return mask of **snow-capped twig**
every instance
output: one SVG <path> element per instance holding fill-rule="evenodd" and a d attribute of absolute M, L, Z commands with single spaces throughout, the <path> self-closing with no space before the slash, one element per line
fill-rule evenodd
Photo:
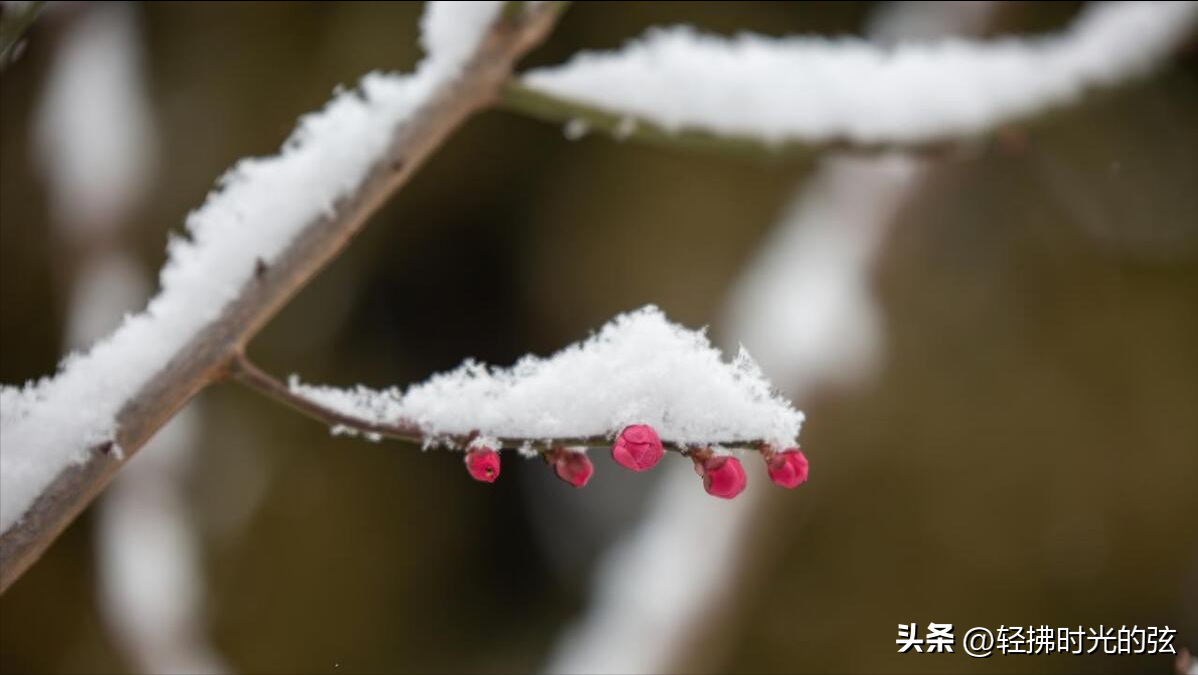
<path fill-rule="evenodd" d="M 877 151 L 899 146 L 927 152 L 948 147 L 958 139 L 978 137 L 1004 124 L 1024 122 L 1053 109 L 1075 103 L 1091 90 L 1114 86 L 1150 71 L 1187 42 L 1198 19 L 1198 2 L 1110 2 L 1091 5 L 1063 32 L 1054 36 L 986 40 L 948 39 L 930 43 L 903 43 L 892 47 L 853 38 L 832 39 L 808 36 L 775 38 L 749 34 L 725 37 L 700 33 L 688 27 L 656 28 L 617 51 L 578 53 L 565 64 L 534 69 L 506 88 L 502 104 L 510 110 L 550 121 L 607 133 L 618 139 L 745 154 L 777 155 L 843 148 Z"/>
<path fill-rule="evenodd" d="M 372 439 L 390 438 L 419 443 L 425 447 L 465 448 L 481 437 L 491 449 L 514 448 L 531 457 L 560 448 L 608 448 L 621 431 L 635 425 L 649 425 L 664 448 L 690 454 L 711 447 L 769 452 L 795 446 L 804 416 L 777 394 L 745 351 L 726 362 L 704 333 L 669 322 L 661 311 L 652 306 L 620 315 L 588 339 L 546 358 L 526 356 L 510 368 L 488 368 L 472 361 L 403 390 L 377 390 L 361 387 L 346 389 L 283 382 L 267 374 L 241 354 L 230 364 L 231 378 L 324 423 L 337 432 L 357 433 Z"/>
<path fill-rule="evenodd" d="M 243 355 L 231 363 L 230 377 L 249 388 L 328 426 L 336 433 L 350 433 L 377 440 L 384 438 L 423 445 L 430 439 L 416 422 L 404 419 L 388 422 L 380 422 L 344 413 L 297 393 L 286 383 L 265 372 Z M 543 439 L 522 437 L 495 437 L 496 449 L 509 448 L 542 454 L 561 447 L 580 448 L 604 448 L 612 445 L 611 435 Z M 473 433 L 438 436 L 438 443 L 457 448 L 466 448 L 480 434 Z M 755 449 L 767 444 L 759 438 L 725 444 L 730 446 Z M 662 439 L 663 449 L 682 453 L 690 447 L 667 439 Z"/>
<path fill-rule="evenodd" d="M 421 442 L 422 434 L 418 425 L 411 421 L 403 420 L 387 423 L 377 422 L 346 414 L 325 406 L 313 400 L 293 392 L 289 386 L 258 367 L 243 354 L 239 354 L 230 364 L 229 373 L 230 378 L 251 389 L 327 425 L 333 429 L 344 429 L 369 437 L 385 438 L 416 443 Z"/>
<path fill-rule="evenodd" d="M 201 389 L 225 376 L 230 362 L 278 310 L 352 239 L 367 219 L 464 120 L 496 99 L 516 60 L 546 36 L 561 9 L 561 3 L 528 3 L 524 11 L 500 15 L 502 2 L 431 3 L 421 27 L 428 55 L 415 74 L 404 76 L 372 75 L 363 80 L 362 91 L 339 94 L 324 112 L 305 118 L 277 157 L 242 162 L 222 180 L 203 208 L 189 217 L 190 238 L 173 240 L 160 294 L 143 313 L 128 318 L 122 328 L 88 352 L 67 358 L 57 375 L 25 386 L 0 388 L 2 491 L 0 498 L 0 593 L 19 577 L 113 477 L 122 464 Z"/>

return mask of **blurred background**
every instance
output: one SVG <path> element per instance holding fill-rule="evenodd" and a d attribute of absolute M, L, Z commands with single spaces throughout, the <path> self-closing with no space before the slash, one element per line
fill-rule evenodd
<path fill-rule="evenodd" d="M 707 326 L 724 346 L 764 339 L 762 365 L 809 415 L 802 439 L 813 480 L 792 494 L 772 487 L 754 464 L 743 503 L 715 503 L 677 457 L 649 475 L 625 473 L 600 452 L 592 485 L 575 493 L 538 462 L 507 461 L 496 485 L 471 482 L 458 455 L 330 436 L 322 426 L 231 384 L 208 389 L 0 601 L 0 672 L 503 672 L 606 667 L 630 645 L 602 625 L 639 626 L 649 608 L 612 600 L 638 585 L 630 574 L 612 583 L 620 555 L 651 539 L 669 508 L 695 519 L 666 560 L 645 553 L 644 565 L 670 565 L 691 604 L 661 618 L 675 629 L 669 640 L 633 630 L 648 669 L 707 672 L 1173 672 L 1172 656 L 997 655 L 989 659 L 895 653 L 896 623 L 954 622 L 958 642 L 970 626 L 1167 626 L 1178 629 L 1177 647 L 1198 642 L 1198 59 L 1193 42 L 1156 74 L 912 166 L 904 158 L 756 160 L 625 144 L 600 136 L 568 141 L 560 128 L 492 111 L 465 126 L 250 346 L 266 370 L 336 385 L 413 383 L 470 357 L 505 366 L 527 352 L 546 354 L 584 337 L 615 314 L 653 302 L 686 326 Z M 0 83 L 0 382 L 17 383 L 51 373 L 61 355 L 102 335 L 152 293 L 167 238 L 238 157 L 274 153 L 297 119 L 369 70 L 413 67 L 421 3 L 72 3 L 45 11 Z M 558 63 L 579 49 L 612 49 L 652 25 L 684 22 L 715 32 L 866 34 L 889 40 L 896 10 L 935 20 L 952 10 L 856 3 L 579 3 L 526 65 Z M 794 298 L 848 283 L 860 317 L 797 310 L 768 337 L 743 311 L 755 287 L 751 272 L 786 227 L 864 234 L 850 283 L 807 274 L 824 257 L 809 247 L 790 263 L 807 282 Z M 1050 32 L 1067 25 L 1080 3 L 1011 3 L 961 32 Z M 801 367 L 770 354 L 791 340 L 810 340 Z M 670 500 L 672 481 L 685 479 L 698 506 Z M 833 354 L 814 347 L 859 345 Z"/>

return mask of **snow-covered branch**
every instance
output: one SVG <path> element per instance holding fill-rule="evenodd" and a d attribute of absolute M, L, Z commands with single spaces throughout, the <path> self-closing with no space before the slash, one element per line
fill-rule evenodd
<path fill-rule="evenodd" d="M 322 111 L 304 117 L 276 156 L 241 161 L 224 176 L 202 207 L 187 217 L 187 236 L 172 239 L 160 281 L 162 289 L 143 312 L 129 317 L 115 333 L 84 352 L 64 358 L 57 374 L 23 386 L 0 388 L 0 591 L 8 587 L 111 479 L 120 466 L 199 390 L 224 376 L 229 364 L 266 322 L 317 272 L 343 248 L 366 220 L 464 119 L 496 98 L 515 61 L 548 33 L 561 6 L 557 3 L 529 4 L 524 12 L 502 14 L 500 2 L 431 3 L 422 21 L 422 42 L 428 54 L 414 73 L 406 75 L 371 73 L 352 91 L 337 95 Z"/>
<path fill-rule="evenodd" d="M 804 36 L 776 38 L 750 34 L 726 37 L 701 33 L 687 26 L 655 28 L 616 52 L 580 52 L 564 65 L 534 69 L 506 88 L 503 103 L 508 109 L 558 123 L 571 123 L 575 129 L 605 132 L 618 139 L 744 153 L 807 151 L 835 148 L 930 147 L 973 136 L 1070 104 L 1095 88 L 1110 87 L 1149 72 L 1188 40 L 1198 19 L 1198 1 L 1175 2 L 1114 2 L 1089 5 L 1064 32 L 1049 37 L 1009 37 L 991 40 L 955 38 L 887 46 L 861 39 Z"/>
<path fill-rule="evenodd" d="M 776 393 L 744 349 L 731 361 L 725 361 L 703 331 L 693 331 L 668 321 L 657 307 L 648 307 L 617 317 L 595 335 L 546 359 L 529 355 L 510 368 L 490 368 L 473 361 L 406 389 L 339 388 L 301 384 L 294 376 L 288 385 L 266 374 L 241 355 L 231 364 L 232 378 L 329 425 L 334 433 L 357 433 L 373 440 L 390 438 L 419 443 L 428 448 L 515 450 L 527 457 L 545 456 L 567 447 L 576 453 L 592 448 L 612 446 L 615 461 L 637 470 L 650 469 L 665 449 L 676 450 L 699 462 L 714 464 L 719 457 L 731 458 L 732 472 L 740 466 L 735 451 L 758 453 L 774 465 L 774 480 L 792 488 L 778 471 L 806 472 L 805 460 L 795 446 L 804 416 Z M 643 434 L 653 446 L 644 456 L 620 450 L 631 435 Z M 498 457 L 494 458 L 494 472 L 486 477 L 489 483 L 498 473 Z"/>

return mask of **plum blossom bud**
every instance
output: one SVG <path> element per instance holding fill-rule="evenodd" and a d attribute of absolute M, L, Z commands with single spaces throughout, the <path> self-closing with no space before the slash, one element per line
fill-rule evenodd
<path fill-rule="evenodd" d="M 662 443 L 656 432 L 650 425 L 630 425 L 622 430 L 612 447 L 612 458 L 620 465 L 637 472 L 644 471 L 651 468 L 659 462 L 664 453 Z"/>
<path fill-rule="evenodd" d="M 553 467 L 558 478 L 576 488 L 584 487 L 592 476 L 594 469 L 593 465 L 585 452 L 561 448 L 553 450 L 546 454 L 545 458 Z"/>
<path fill-rule="evenodd" d="M 708 448 L 697 448 L 687 453 L 694 463 L 694 470 L 703 480 L 705 490 L 711 495 L 726 499 L 732 499 L 742 492 L 746 486 L 747 479 L 742 465 L 738 459 L 729 455 L 716 455 Z"/>
<path fill-rule="evenodd" d="M 482 482 L 493 483 L 498 477 L 500 473 L 500 458 L 497 452 L 491 448 L 486 446 L 471 447 L 466 453 L 465 462 L 470 475 L 475 479 Z"/>
<path fill-rule="evenodd" d="M 777 453 L 767 452 L 765 456 L 768 472 L 773 483 L 790 490 L 807 481 L 809 473 L 809 462 L 799 448 L 792 447 Z"/>
<path fill-rule="evenodd" d="M 696 469 L 700 470 L 706 491 L 713 496 L 725 499 L 732 499 L 741 493 L 747 485 L 747 478 L 741 462 L 736 457 L 728 456 L 710 456 L 696 463 Z"/>

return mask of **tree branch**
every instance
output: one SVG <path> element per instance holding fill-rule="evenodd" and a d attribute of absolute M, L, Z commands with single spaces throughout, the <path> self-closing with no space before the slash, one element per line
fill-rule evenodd
<path fill-rule="evenodd" d="M 404 420 L 389 424 L 382 424 L 343 414 L 295 393 L 285 384 L 259 368 L 242 354 L 232 361 L 229 373 L 230 378 L 255 391 L 286 405 L 307 416 L 333 427 L 343 427 L 364 435 L 371 435 L 415 443 L 421 443 L 423 434 L 416 423 Z"/>
<path fill-rule="evenodd" d="M 260 369 L 241 353 L 230 362 L 228 377 L 253 390 L 333 428 L 342 428 L 367 436 L 387 438 L 421 445 L 429 436 L 416 422 L 409 420 L 382 423 L 348 415 L 294 392 L 288 385 Z M 498 437 L 496 450 L 503 448 L 520 448 L 534 451 L 540 454 L 563 447 L 608 448 L 614 440 L 608 436 L 577 436 L 550 439 L 505 437 Z M 448 435 L 435 435 L 436 440 L 458 447 L 465 447 L 480 434 L 473 432 L 468 434 Z M 752 449 L 765 449 L 769 445 L 760 438 L 717 443 L 721 446 Z M 667 450 L 688 454 L 697 447 L 695 443 L 682 444 L 674 440 L 662 439 L 663 447 Z"/>
<path fill-rule="evenodd" d="M 516 16 L 505 16 L 492 25 L 465 65 L 459 77 L 441 86 L 393 134 L 391 142 L 354 193 L 336 203 L 329 213 L 310 222 L 269 267 L 261 267 L 223 311 L 172 356 L 167 365 L 122 406 L 116 420 L 115 444 L 122 452 L 112 453 L 112 442 L 93 448 L 85 461 L 65 469 L 35 501 L 20 520 L 0 536 L 0 593 L 10 586 L 112 479 L 118 469 L 168 420 L 200 390 L 226 375 L 231 363 L 255 334 L 319 271 L 345 247 L 373 212 L 407 181 L 428 156 L 471 114 L 495 102 L 517 59 L 542 40 L 551 29 L 563 6 L 559 3 L 541 3 Z"/>
<path fill-rule="evenodd" d="M 1051 36 L 1009 38 L 1001 44 L 981 42 L 906 44 L 891 47 L 859 41 L 834 41 L 801 37 L 773 38 L 748 34 L 730 37 L 704 35 L 683 27 L 655 28 L 617 50 L 578 53 L 564 64 L 535 69 L 506 85 L 500 107 L 552 123 L 565 124 L 571 138 L 596 130 L 621 140 L 760 159 L 804 158 L 833 149 L 868 154 L 897 150 L 932 156 L 1002 142 L 1000 130 L 1030 126 L 1088 102 L 1088 98 L 1138 77 L 1188 46 L 1198 9 L 1190 3 L 1108 3 L 1088 6 L 1067 28 Z M 1008 57 L 1013 47 L 1022 48 L 1025 59 L 1014 62 Z M 1015 91 L 1008 84 L 1016 75 L 1025 83 Z M 944 91 L 969 91 L 969 96 L 943 96 Z"/>
<path fill-rule="evenodd" d="M 696 129 L 673 131 L 636 115 L 610 110 L 542 91 L 514 78 L 505 85 L 498 105 L 500 109 L 551 123 L 576 126 L 576 131 L 581 134 L 596 132 L 607 134 L 615 140 L 757 160 L 804 160 L 828 151 L 849 151 L 864 154 L 877 154 L 898 149 L 925 155 L 941 155 L 960 144 L 953 140 L 904 145 L 856 143 L 845 139 L 816 143 L 798 141 L 770 142 L 760 137 L 729 135 Z"/>
<path fill-rule="evenodd" d="M 610 110 L 544 92 L 514 78 L 505 85 L 497 105 L 502 110 L 553 124 L 566 125 L 568 136 L 577 133 L 579 137 L 594 133 L 604 134 L 618 142 L 629 142 L 684 151 L 704 153 L 753 161 L 773 162 L 810 160 L 831 152 L 866 157 L 898 152 L 930 160 L 950 159 L 955 156 L 989 152 L 993 148 L 1005 148 L 1013 137 L 1020 137 L 1058 123 L 1084 106 L 1091 106 L 1122 94 L 1124 83 L 1090 91 L 1069 104 L 1043 109 L 1008 121 L 978 135 L 945 138 L 916 143 L 863 143 L 844 138 L 821 142 L 789 141 L 771 142 L 756 136 L 723 134 L 696 129 L 673 131 L 634 115 Z"/>

